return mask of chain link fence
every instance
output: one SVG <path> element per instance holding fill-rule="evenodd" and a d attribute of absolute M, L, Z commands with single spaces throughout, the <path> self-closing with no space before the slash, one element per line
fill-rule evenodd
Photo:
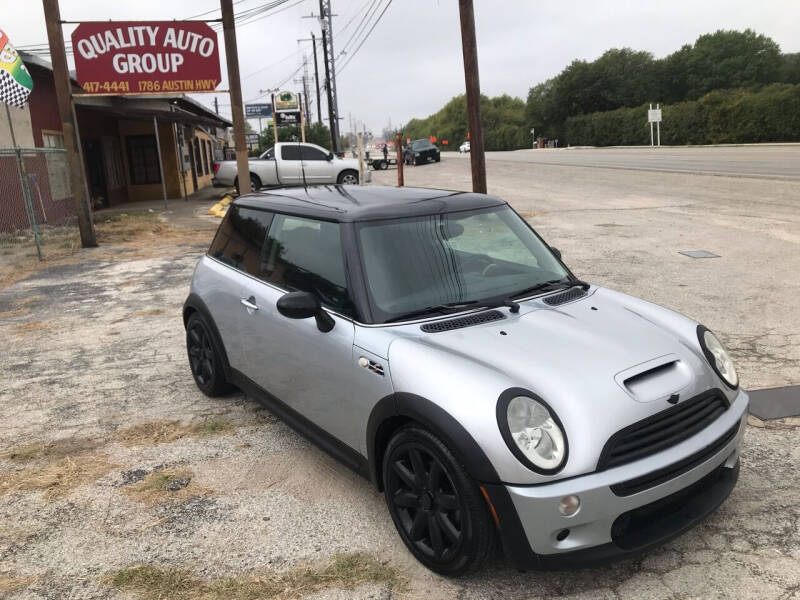
<path fill-rule="evenodd" d="M 70 185 L 66 153 L 64 149 L 50 148 L 21 149 L 17 148 L 0 148 L 0 267 L 8 268 L 32 259 L 42 259 L 69 253 L 81 246 Z"/>

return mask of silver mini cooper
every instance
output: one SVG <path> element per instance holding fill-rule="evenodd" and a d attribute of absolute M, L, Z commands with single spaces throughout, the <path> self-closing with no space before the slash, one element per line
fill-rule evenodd
<path fill-rule="evenodd" d="M 207 254 L 199 260 L 183 312 L 191 371 L 201 392 L 217 396 L 233 386 L 258 399 L 287 423 L 371 481 L 383 494 L 398 532 L 412 554 L 429 569 L 452 575 L 480 566 L 498 543 L 518 569 L 555 568 L 594 563 L 643 551 L 692 527 L 722 503 L 737 482 L 748 401 L 727 351 L 712 332 L 692 320 L 651 303 L 577 280 L 549 245 L 505 202 L 487 195 L 414 188 L 321 186 L 270 190 L 233 201 Z"/>

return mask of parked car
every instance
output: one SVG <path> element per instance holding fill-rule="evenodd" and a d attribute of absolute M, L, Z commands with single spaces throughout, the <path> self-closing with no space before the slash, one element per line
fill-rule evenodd
<path fill-rule="evenodd" d="M 411 188 L 318 186 L 272 190 L 234 200 L 206 255 L 199 260 L 183 311 L 189 362 L 196 385 L 211 397 L 237 386 L 382 490 L 397 531 L 410 552 L 431 570 L 452 575 L 476 568 L 490 556 L 498 539 L 507 557 L 519 569 L 560 568 L 627 556 L 650 548 L 694 526 L 726 499 L 736 482 L 749 401 L 725 347 L 709 329 L 664 307 L 578 280 L 551 247 L 506 203 L 488 195 Z"/>
<path fill-rule="evenodd" d="M 359 183 L 359 167 L 357 159 L 348 159 L 337 157 L 331 152 L 319 146 L 308 143 L 278 143 L 257 158 L 249 160 L 251 188 L 254 192 L 263 187 L 320 184 L 337 184 L 354 185 Z M 217 162 L 214 166 L 216 180 L 220 185 L 238 187 L 238 173 L 236 160 Z M 365 181 L 371 181 L 371 173 L 365 171 Z"/>
<path fill-rule="evenodd" d="M 424 164 L 432 160 L 436 162 L 440 162 L 440 151 L 436 145 L 426 139 L 418 139 L 409 143 L 404 150 L 403 156 L 405 164 L 411 164 L 415 165 Z"/>
<path fill-rule="evenodd" d="M 459 152 L 462 153 L 466 153 L 470 152 L 470 140 L 465 140 L 459 147 Z"/>

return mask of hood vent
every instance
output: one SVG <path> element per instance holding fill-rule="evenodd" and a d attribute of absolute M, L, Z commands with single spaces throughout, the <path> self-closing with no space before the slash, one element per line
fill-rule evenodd
<path fill-rule="evenodd" d="M 549 296 L 543 299 L 544 303 L 553 306 L 560 305 L 580 298 L 586 295 L 588 293 L 583 288 L 577 287 L 572 288 L 563 292 Z"/>
<path fill-rule="evenodd" d="M 444 321 L 438 321 L 424 324 L 420 328 L 422 331 L 430 333 L 443 332 L 467 327 L 500 320 L 505 318 L 504 314 L 496 310 L 492 310 L 477 314 Z"/>

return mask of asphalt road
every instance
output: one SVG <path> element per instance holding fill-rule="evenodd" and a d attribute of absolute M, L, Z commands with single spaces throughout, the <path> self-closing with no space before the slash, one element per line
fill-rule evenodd
<path fill-rule="evenodd" d="M 653 171 L 777 179 L 800 180 L 800 145 L 693 147 L 632 148 L 571 148 L 487 153 L 485 160 L 596 168 Z"/>

